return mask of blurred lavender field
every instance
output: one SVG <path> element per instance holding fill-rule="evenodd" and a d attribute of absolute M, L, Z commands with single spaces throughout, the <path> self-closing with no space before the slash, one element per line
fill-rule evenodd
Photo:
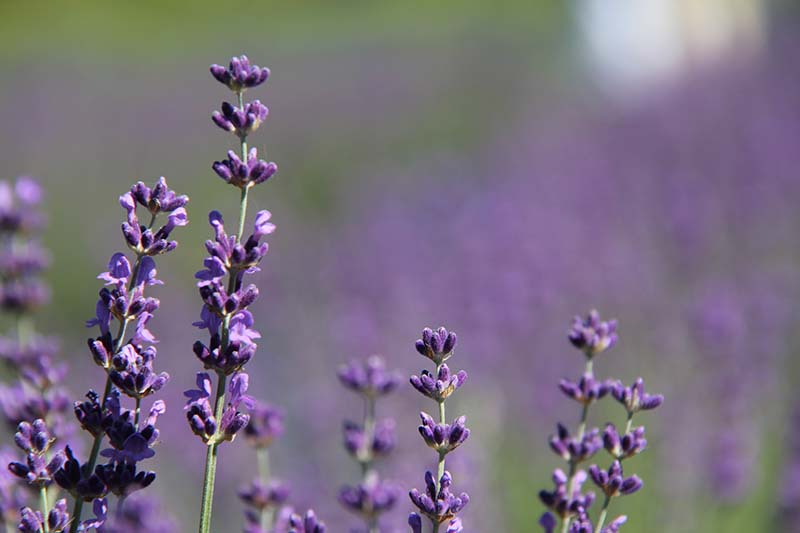
<path fill-rule="evenodd" d="M 459 365 L 470 372 L 470 384 L 453 400 L 454 412 L 467 413 L 473 434 L 449 466 L 473 499 L 463 515 L 467 531 L 534 531 L 542 508 L 536 496 L 557 463 L 545 444 L 556 419 L 576 422 L 556 387 L 559 378 L 579 372 L 565 337 L 571 316 L 595 307 L 620 320 L 620 344 L 603 357 L 602 371 L 629 382 L 639 374 L 668 401 L 648 422 L 649 450 L 631 462 L 647 484 L 615 509 L 631 517 L 624 531 L 800 531 L 800 436 L 797 351 L 800 209 L 800 12 L 789 3 L 741 2 L 735 13 L 726 2 L 683 2 L 686 13 L 670 13 L 665 2 L 651 2 L 654 12 L 606 8 L 588 0 L 560 7 L 544 2 L 459 3 L 458 7 L 400 7 L 385 3 L 310 3 L 295 7 L 233 3 L 229 15 L 204 2 L 169 8 L 145 1 L 135 8 L 63 3 L 45 15 L 24 2 L 1 6 L 0 156 L 4 178 L 35 174 L 47 187 L 49 222 L 45 243 L 52 250 L 52 301 L 39 320 L 61 339 L 74 394 L 103 382 L 85 347 L 84 320 L 93 314 L 100 272 L 117 242 L 122 214 L 115 199 L 135 181 L 167 176 L 172 186 L 190 196 L 189 224 L 171 261 L 161 265 L 160 365 L 171 374 L 154 488 L 186 532 L 196 523 L 205 449 L 185 427 L 182 392 L 193 385 L 197 362 L 191 351 L 199 305 L 192 274 L 201 266 L 211 207 L 234 213 L 234 200 L 209 167 L 225 153 L 208 117 L 221 100 L 206 67 L 243 51 L 274 73 L 261 98 L 272 110 L 256 144 L 282 167 L 279 175 L 252 196 L 252 205 L 271 210 L 277 227 L 259 284 L 263 295 L 252 308 L 264 338 L 250 367 L 252 392 L 287 411 L 287 435 L 273 449 L 275 475 L 291 483 L 297 507 L 314 506 L 335 533 L 356 523 L 336 502 L 338 487 L 358 474 L 341 447 L 341 420 L 359 416 L 361 405 L 338 385 L 336 369 L 347 360 L 379 352 L 405 376 L 420 370 L 413 344 L 423 326 L 443 324 L 459 333 Z M 429 454 L 415 433 L 422 402 L 406 385 L 379 408 L 397 420 L 399 448 L 380 470 L 406 489 L 417 485 Z M 242 517 L 235 491 L 249 476 L 254 458 L 239 440 L 221 452 L 215 520 L 237 531 Z M 402 532 L 411 506 L 404 497 L 389 519 Z"/>

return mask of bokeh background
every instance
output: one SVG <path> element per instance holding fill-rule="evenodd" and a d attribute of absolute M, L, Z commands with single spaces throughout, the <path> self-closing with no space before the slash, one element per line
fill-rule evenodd
<path fill-rule="evenodd" d="M 117 198 L 132 182 L 166 176 L 174 188 L 191 196 L 189 228 L 179 232 L 180 248 L 160 263 L 162 307 L 152 328 L 161 339 L 158 364 L 173 376 L 164 394 L 170 412 L 156 460 L 159 476 L 154 488 L 186 532 L 195 528 L 205 450 L 183 421 L 181 391 L 192 386 L 199 366 L 191 351 L 200 305 L 191 274 L 201 266 L 210 208 L 235 217 L 237 194 L 209 170 L 232 143 L 209 119 L 228 91 L 211 79 L 206 68 L 243 52 L 273 71 L 268 84 L 251 92 L 272 110 L 268 122 L 250 141 L 281 166 L 277 177 L 254 191 L 251 206 L 271 209 L 278 230 L 273 236 L 254 311 L 263 338 L 251 369 L 253 393 L 286 408 L 288 434 L 273 450 L 275 473 L 294 486 L 293 503 L 315 507 L 336 533 L 355 523 L 336 503 L 337 487 L 359 475 L 341 447 L 340 420 L 360 416 L 360 403 L 336 383 L 335 368 L 350 358 L 379 353 L 404 374 L 420 371 L 425 362 L 412 348 L 422 326 L 443 324 L 459 333 L 460 347 L 454 363 L 471 377 L 448 410 L 467 414 L 473 437 L 453 458 L 457 483 L 474 497 L 464 516 L 467 532 L 534 531 L 542 507 L 536 495 L 559 462 L 545 444 L 557 420 L 576 423 L 576 408 L 556 390 L 558 378 L 580 375 L 581 358 L 564 340 L 570 317 L 594 307 L 620 320 L 620 344 L 595 365 L 599 374 L 630 380 L 643 374 L 650 389 L 667 395 L 665 406 L 647 418 L 650 449 L 630 464 L 647 486 L 614 508 L 631 516 L 626 532 L 800 531 L 800 436 L 797 351 L 800 202 L 800 10 L 792 0 L 628 0 L 404 2 L 330 1 L 278 2 L 97 2 L 4 0 L 0 8 L 0 162 L 4 179 L 27 173 L 41 179 L 48 191 L 51 304 L 40 313 L 39 326 L 60 337 L 75 398 L 103 383 L 86 350 L 83 321 L 92 315 L 99 283 L 95 278 L 121 244 Z M 432 455 L 416 435 L 417 411 L 429 406 L 406 386 L 379 413 L 398 419 L 399 449 L 382 471 L 406 488 L 420 485 Z M 234 491 L 251 476 L 254 459 L 243 442 L 223 447 L 215 512 L 218 531 L 237 531 L 242 513 Z M 410 504 L 403 498 L 385 530 L 404 531 Z M 618 420 L 617 410 L 595 412 L 594 424 Z"/>

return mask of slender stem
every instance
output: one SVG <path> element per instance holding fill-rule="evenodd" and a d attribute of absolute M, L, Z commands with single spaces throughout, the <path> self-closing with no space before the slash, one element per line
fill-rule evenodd
<path fill-rule="evenodd" d="M 17 334 L 17 339 L 20 347 L 25 347 L 30 341 L 33 336 L 34 329 L 31 317 L 23 314 L 18 314 L 16 322 Z"/>
<path fill-rule="evenodd" d="M 40 489 L 40 499 L 41 509 L 43 517 L 43 521 L 44 533 L 49 533 L 48 515 L 49 511 L 49 505 L 47 491 L 47 487 L 43 484 Z"/>
<path fill-rule="evenodd" d="M 244 230 L 244 226 L 246 217 L 246 213 L 248 202 L 248 195 L 250 187 L 246 186 L 241 189 L 240 204 L 240 209 L 238 225 L 237 236 L 237 242 L 241 242 Z"/>
<path fill-rule="evenodd" d="M 267 447 L 261 447 L 256 449 L 259 477 L 259 478 L 264 485 L 268 487 L 271 478 L 269 452 Z M 265 531 L 270 531 L 272 528 L 274 520 L 274 510 L 272 506 L 269 506 L 261 512 L 261 528 Z"/>
<path fill-rule="evenodd" d="M 445 459 L 446 453 L 442 452 L 439 452 L 439 457 L 438 461 L 437 474 L 435 481 L 437 496 L 440 489 L 441 479 L 445 471 Z M 439 423 L 446 424 L 446 417 L 445 400 L 438 401 L 439 413 Z M 432 528 L 433 533 L 438 533 L 440 525 L 439 522 L 432 520 L 433 530 Z M 436 366 L 436 375 L 439 375 L 442 364 L 440 361 Z"/>
<path fill-rule="evenodd" d="M 216 434 L 208 445 L 202 497 L 201 512 L 199 531 L 201 533 L 209 533 L 211 530 L 211 522 L 214 488 L 219 441 Z M 218 374 L 218 380 L 214 407 L 215 417 L 218 422 L 218 434 L 221 429 L 219 426 L 223 413 L 225 405 L 224 399 L 226 390 L 227 378 L 224 374 Z"/>
<path fill-rule="evenodd" d="M 595 530 L 595 533 L 599 533 L 601 532 L 606 519 L 609 505 L 611 500 L 610 496 L 606 495 L 604 501 L 600 514 L 598 518 L 597 523 Z"/>
<path fill-rule="evenodd" d="M 141 408 L 141 398 L 137 397 L 136 400 L 135 407 L 135 411 L 134 426 L 138 431 L 140 418 Z"/>
<path fill-rule="evenodd" d="M 633 418 L 634 413 L 633 412 L 629 412 L 627 418 L 627 420 L 625 430 L 625 434 L 627 434 L 631 431 Z"/>
<path fill-rule="evenodd" d="M 376 422 L 376 416 L 375 411 L 376 401 L 373 395 L 369 394 L 364 396 L 364 416 L 363 420 L 364 434 L 364 443 L 359 455 L 359 459 L 362 469 L 362 484 L 366 484 L 374 470 L 374 456 L 372 446 L 374 441 Z M 364 509 L 364 517 L 368 533 L 378 533 L 378 518 L 371 508 Z"/>

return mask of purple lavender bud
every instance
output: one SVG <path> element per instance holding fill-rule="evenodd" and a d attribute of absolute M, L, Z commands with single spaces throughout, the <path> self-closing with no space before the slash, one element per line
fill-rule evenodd
<path fill-rule="evenodd" d="M 145 208 L 153 215 L 157 215 L 161 213 L 171 213 L 186 206 L 190 200 L 187 195 L 179 195 L 169 188 L 164 177 L 162 175 L 152 189 L 140 181 L 131 188 L 131 195 L 136 202 Z"/>
<path fill-rule="evenodd" d="M 20 512 L 20 520 L 17 530 L 22 533 L 41 533 L 44 529 L 44 519 L 41 512 L 32 510 L 30 507 L 24 507 Z"/>
<path fill-rule="evenodd" d="M 60 499 L 55 503 L 53 508 L 48 515 L 48 521 L 49 531 L 56 532 L 64 531 L 68 527 L 70 520 L 69 521 L 70 516 L 67 510 L 67 503 L 65 499 Z"/>
<path fill-rule="evenodd" d="M 426 444 L 440 454 L 445 455 L 456 449 L 468 438 L 470 431 L 465 425 L 466 417 L 462 416 L 457 418 L 452 424 L 444 424 L 436 423 L 431 416 L 424 412 L 420 412 L 422 423 L 418 429 Z"/>
<path fill-rule="evenodd" d="M 433 376 L 429 371 L 423 370 L 419 376 L 414 375 L 409 379 L 412 386 L 421 393 L 437 402 L 441 402 L 445 400 L 467 380 L 467 373 L 462 370 L 455 374 L 451 374 L 447 364 L 441 364 L 438 376 Z"/>
<path fill-rule="evenodd" d="M 348 364 L 340 367 L 338 374 L 340 382 L 346 387 L 360 394 L 372 397 L 376 397 L 386 395 L 395 389 L 399 383 L 401 377 L 395 372 L 390 373 L 386 370 L 384 361 L 381 356 L 373 355 L 365 362 L 352 361 Z"/>
<path fill-rule="evenodd" d="M 244 105 L 243 109 L 234 106 L 228 102 L 224 102 L 221 106 L 221 112 L 215 111 L 212 115 L 212 120 L 217 126 L 226 131 L 233 133 L 243 139 L 259 128 L 268 115 L 269 111 L 259 100 L 255 100 Z"/>
<path fill-rule="evenodd" d="M 288 533 L 325 533 L 326 527 L 324 523 L 319 520 L 313 510 L 308 510 L 304 516 L 294 514 L 290 517 L 289 522 L 290 529 Z"/>
<path fill-rule="evenodd" d="M 603 435 L 603 445 L 608 452 L 617 459 L 620 460 L 631 457 L 640 453 L 646 448 L 647 441 L 644 436 L 646 429 L 642 426 L 635 428 L 627 434 L 620 436 L 613 424 L 608 424 L 605 429 Z"/>
<path fill-rule="evenodd" d="M 457 339 L 455 333 L 447 331 L 444 327 L 440 327 L 435 333 L 431 328 L 424 328 L 422 334 L 422 338 L 416 341 L 415 346 L 418 352 L 428 358 L 435 362 L 439 365 L 453 355 L 453 351 L 455 347 Z"/>
<path fill-rule="evenodd" d="M 289 488 L 284 484 L 277 481 L 273 481 L 268 484 L 264 484 L 261 480 L 255 479 L 248 485 L 240 490 L 238 494 L 245 504 L 259 510 L 264 510 L 270 508 L 277 508 L 284 504 L 288 499 L 289 493 Z"/>
<path fill-rule="evenodd" d="M 599 435 L 599 430 L 593 429 L 585 433 L 580 439 L 571 437 L 568 430 L 564 425 L 559 423 L 557 426 L 557 434 L 550 437 L 549 442 L 551 449 L 565 460 L 577 464 L 586 460 L 596 453 L 603 446 L 603 442 Z"/>
<path fill-rule="evenodd" d="M 433 475 L 430 471 L 426 471 L 426 493 L 421 493 L 416 489 L 412 489 L 409 493 L 411 501 L 418 509 L 422 515 L 426 516 L 433 522 L 440 524 L 453 519 L 469 502 L 469 497 L 465 492 L 456 497 L 450 490 L 452 479 L 450 473 L 446 471 L 440 479 L 440 488 L 437 494 Z"/>
<path fill-rule="evenodd" d="M 623 477 L 623 473 L 621 463 L 616 459 L 606 472 L 600 469 L 595 465 L 592 465 L 589 470 L 589 474 L 593 481 L 604 493 L 608 498 L 617 496 L 631 494 L 637 491 L 642 487 L 643 483 L 640 478 L 634 475 L 627 478 Z"/>
<path fill-rule="evenodd" d="M 257 148 L 251 148 L 247 155 L 247 161 L 242 161 L 236 153 L 231 150 L 228 151 L 228 159 L 221 161 L 216 161 L 212 164 L 212 168 L 217 175 L 228 183 L 242 189 L 257 185 L 267 180 L 277 172 L 278 168 L 274 162 L 268 162 L 258 159 Z"/>
<path fill-rule="evenodd" d="M 559 387 L 564 394 L 585 406 L 605 397 L 612 388 L 612 383 L 609 381 L 597 381 L 591 373 L 585 373 L 577 383 L 566 380 L 560 380 Z"/>
<path fill-rule="evenodd" d="M 630 387 L 625 387 L 622 382 L 618 382 L 612 387 L 612 396 L 625 407 L 629 415 L 631 415 L 641 410 L 651 410 L 657 408 L 663 403 L 664 397 L 661 395 L 652 395 L 645 392 L 643 379 L 641 377 L 636 379 Z"/>
<path fill-rule="evenodd" d="M 411 528 L 412 533 L 422 533 L 422 519 L 420 515 L 416 513 L 411 513 L 408 518 L 408 524 Z"/>
<path fill-rule="evenodd" d="M 589 359 L 612 347 L 617 341 L 617 320 L 605 321 L 601 321 L 599 314 L 596 310 L 591 310 L 585 319 L 578 316 L 574 318 L 571 330 L 568 335 L 568 339 L 576 348 L 581 349 Z"/>
<path fill-rule="evenodd" d="M 372 472 L 362 483 L 356 486 L 343 486 L 339 493 L 339 501 L 347 509 L 364 517 L 368 520 L 374 519 L 394 506 L 399 496 L 399 491 L 393 484 L 382 481 L 378 478 L 376 473 Z"/>
<path fill-rule="evenodd" d="M 250 65 L 248 58 L 244 55 L 232 58 L 228 68 L 217 64 L 211 65 L 210 70 L 212 75 L 216 80 L 225 85 L 232 91 L 236 93 L 240 93 L 250 88 L 255 87 L 263 83 L 268 79 L 270 72 L 268 68 Z"/>
<path fill-rule="evenodd" d="M 244 435 L 247 442 L 252 446 L 256 448 L 266 448 L 270 446 L 274 440 L 282 435 L 284 431 L 284 420 L 285 416 L 282 410 L 272 405 L 256 401 L 250 411 L 250 419 L 248 424 L 244 430 Z"/>
<path fill-rule="evenodd" d="M 539 518 L 539 525 L 542 526 L 544 533 L 554 533 L 557 523 L 555 516 L 551 512 L 546 512 Z"/>

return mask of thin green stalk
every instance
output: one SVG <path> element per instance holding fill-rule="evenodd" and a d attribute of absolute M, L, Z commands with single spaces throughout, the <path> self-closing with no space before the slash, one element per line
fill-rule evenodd
<path fill-rule="evenodd" d="M 445 458 L 446 454 L 440 451 L 438 460 L 437 475 L 435 481 L 437 496 L 440 488 L 441 479 L 445 471 Z M 438 404 L 439 408 L 439 423 L 446 424 L 446 416 L 445 401 L 441 400 Z M 440 525 L 439 522 L 432 520 L 433 526 L 432 533 L 438 533 Z M 436 375 L 439 375 L 442 364 L 442 362 L 438 362 L 436 368 Z"/>
<path fill-rule="evenodd" d="M 367 394 L 364 398 L 365 403 L 363 424 L 364 430 L 364 447 L 359 455 L 359 459 L 362 467 L 362 482 L 366 483 L 374 469 L 374 456 L 372 450 L 372 444 L 374 440 L 376 421 L 375 409 L 376 401 L 374 396 Z M 365 517 L 368 533 L 378 533 L 378 518 L 372 511 L 372 509 L 366 509 Z"/>
<path fill-rule="evenodd" d="M 43 518 L 44 533 L 49 533 L 49 525 L 47 520 L 49 511 L 49 505 L 47 492 L 47 488 L 44 484 L 40 488 L 40 501 Z"/>
<path fill-rule="evenodd" d="M 211 529 L 212 508 L 218 449 L 219 443 L 215 435 L 208 445 L 202 497 L 200 522 L 199 529 L 199 533 L 209 533 Z M 225 405 L 224 399 L 226 390 L 227 380 L 225 374 L 218 374 L 218 380 L 214 407 L 215 417 L 218 422 L 221 421 Z M 218 432 L 222 429 L 218 427 Z"/>
<path fill-rule="evenodd" d="M 259 477 L 264 485 L 268 485 L 270 481 L 271 475 L 269 452 L 267 447 L 261 447 L 257 449 L 257 458 Z M 271 506 L 261 512 L 261 528 L 265 531 L 271 531 L 274 520 L 274 510 Z"/>
<path fill-rule="evenodd" d="M 610 503 L 611 497 L 606 494 L 604 501 L 600 514 L 598 518 L 597 523 L 595 530 L 595 533 L 599 533 L 601 532 L 607 516 L 608 508 Z"/>
<path fill-rule="evenodd" d="M 138 431 L 140 418 L 141 408 L 141 398 L 136 398 L 135 408 L 135 412 L 134 425 Z"/>

